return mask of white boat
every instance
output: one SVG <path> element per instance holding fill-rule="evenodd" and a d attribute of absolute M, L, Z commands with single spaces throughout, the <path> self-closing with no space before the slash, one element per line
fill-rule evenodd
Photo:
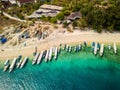
<path fill-rule="evenodd" d="M 60 53 L 61 49 L 62 48 L 58 48 L 58 53 Z"/>
<path fill-rule="evenodd" d="M 79 46 L 79 50 L 81 50 L 81 44 L 79 44 L 78 48 Z"/>
<path fill-rule="evenodd" d="M 5 65 L 3 70 L 4 72 L 9 68 L 10 64 L 6 64 L 8 65 Z"/>
<path fill-rule="evenodd" d="M 13 59 L 11 66 L 10 64 L 9 72 L 13 72 L 12 71 L 14 68 L 16 64 L 17 60 L 15 57 L 14 60 Z"/>
<path fill-rule="evenodd" d="M 117 52 L 117 48 L 116 43 L 113 44 L 114 51 L 115 55 Z"/>
<path fill-rule="evenodd" d="M 40 53 L 38 52 L 35 56 L 32 62 L 33 65 L 36 63 Z"/>
<path fill-rule="evenodd" d="M 4 72 L 8 69 L 10 65 L 10 61 L 7 59 L 4 64 L 4 69 L 3 70 Z"/>
<path fill-rule="evenodd" d="M 72 48 L 70 45 L 69 50 L 70 53 L 72 49 Z"/>
<path fill-rule="evenodd" d="M 66 48 L 66 43 L 63 48 L 64 51 Z"/>
<path fill-rule="evenodd" d="M 66 51 L 68 51 L 69 47 L 69 45 L 66 45 Z"/>
<path fill-rule="evenodd" d="M 28 59 L 28 57 L 25 57 L 21 64 L 20 68 L 23 68 L 26 63 Z"/>
<path fill-rule="evenodd" d="M 42 50 L 38 58 L 37 63 L 38 64 L 41 62 L 43 55 L 44 50 L 43 52 Z"/>
<path fill-rule="evenodd" d="M 53 50 L 52 52 L 53 48 L 51 46 L 49 54 L 49 62 L 52 58 L 52 54 Z"/>
<path fill-rule="evenodd" d="M 111 49 L 111 45 L 109 43 L 108 45 L 108 49 L 110 50 Z"/>
<path fill-rule="evenodd" d="M 49 54 L 49 50 L 48 48 L 45 58 L 45 62 L 47 62 Z"/>
<path fill-rule="evenodd" d="M 5 65 L 7 65 L 9 63 L 9 59 L 7 59 L 4 64 Z"/>
<path fill-rule="evenodd" d="M 97 52 L 97 45 L 99 44 L 95 43 L 94 53 L 96 56 Z"/>
<path fill-rule="evenodd" d="M 104 44 L 101 44 L 100 51 L 100 56 L 103 56 L 104 50 Z"/>
<path fill-rule="evenodd" d="M 58 50 L 57 46 L 55 49 L 55 53 L 54 57 L 55 61 L 57 58 Z"/>
<path fill-rule="evenodd" d="M 74 49 L 75 53 L 77 51 L 77 47 L 75 45 Z"/>
<path fill-rule="evenodd" d="M 22 59 L 18 62 L 17 67 L 18 68 L 19 68 L 22 62 Z"/>

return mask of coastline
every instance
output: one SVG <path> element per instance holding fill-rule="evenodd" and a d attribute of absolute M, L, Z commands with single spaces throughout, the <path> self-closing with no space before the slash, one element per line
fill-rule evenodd
<path fill-rule="evenodd" d="M 96 42 L 102 43 L 106 44 L 106 45 L 111 43 L 111 46 L 113 42 L 117 43 L 117 47 L 118 46 L 120 45 L 120 38 L 119 40 L 120 33 L 104 33 L 100 34 L 93 31 L 76 31 L 78 30 L 74 31 L 74 33 L 59 33 L 53 32 L 50 36 L 43 40 L 34 42 L 34 43 L 30 45 L 26 45 L 26 47 L 20 46 L 11 47 L 9 48 L 8 46 L 4 47 L 4 46 L 0 48 L 3 49 L 4 49 L 4 51 L 0 51 L 0 60 L 3 59 L 1 60 L 9 59 L 7 58 L 12 59 L 14 59 L 12 58 L 19 56 L 17 55 L 22 55 L 23 57 L 32 55 L 32 54 L 34 51 L 34 47 L 37 46 L 38 51 L 44 50 L 50 48 L 50 47 L 59 46 L 61 44 L 69 44 L 73 45 L 71 44 L 83 43 L 85 41 L 89 44 L 93 42 L 93 41 Z"/>

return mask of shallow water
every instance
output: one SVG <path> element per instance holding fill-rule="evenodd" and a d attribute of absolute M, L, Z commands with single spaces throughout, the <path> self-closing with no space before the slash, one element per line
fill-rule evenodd
<path fill-rule="evenodd" d="M 120 58 L 120 54 L 114 55 L 112 50 L 110 51 L 109 52 L 106 48 L 106 51 L 103 57 L 98 56 L 100 55 L 95 56 L 90 52 L 90 48 L 85 49 L 87 50 L 83 50 L 78 53 L 67 53 L 64 51 L 61 52 L 57 60 L 52 60 L 51 62 L 45 63 L 43 59 L 42 63 L 39 65 L 32 65 L 31 63 L 32 57 L 23 69 L 13 69 L 15 70 L 11 73 L 5 72 L 2 71 L 3 66 L 1 65 L 0 74 L 0 90 L 120 90 L 120 62 L 119 64 Z M 0 64 L 2 64 L 4 63 L 2 62 L 0 62 Z"/>

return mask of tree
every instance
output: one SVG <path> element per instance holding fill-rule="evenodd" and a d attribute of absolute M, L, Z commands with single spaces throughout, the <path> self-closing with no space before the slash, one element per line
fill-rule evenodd
<path fill-rule="evenodd" d="M 66 16 L 70 15 L 70 11 L 69 10 L 65 10 L 64 9 L 63 14 Z"/>
<path fill-rule="evenodd" d="M 66 20 L 64 23 L 63 21 L 63 26 L 64 28 L 68 27 L 69 24 L 68 24 Z"/>
<path fill-rule="evenodd" d="M 77 27 L 78 23 L 77 20 L 74 20 L 72 23 L 73 28 Z"/>
<path fill-rule="evenodd" d="M 57 18 L 53 17 L 52 19 L 51 17 L 51 21 L 50 19 L 51 23 L 57 23 Z"/>
<path fill-rule="evenodd" d="M 62 21 L 63 19 L 64 21 L 64 15 L 61 11 L 56 17 L 57 17 L 57 19 Z"/>
<path fill-rule="evenodd" d="M 85 19 L 83 18 L 82 17 L 79 21 L 79 26 L 82 27 L 87 27 L 87 23 Z"/>
<path fill-rule="evenodd" d="M 112 32 L 114 28 L 112 24 L 111 26 L 108 26 L 107 29 L 111 32 Z"/>

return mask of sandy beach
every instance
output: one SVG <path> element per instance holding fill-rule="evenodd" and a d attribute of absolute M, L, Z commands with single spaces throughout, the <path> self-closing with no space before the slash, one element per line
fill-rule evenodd
<path fill-rule="evenodd" d="M 111 43 L 116 42 L 118 46 L 120 42 L 120 33 L 100 33 L 100 34 L 95 32 L 91 30 L 92 31 L 84 31 L 76 30 L 72 33 L 68 32 L 62 33 L 57 30 L 56 30 L 50 34 L 50 36 L 43 40 L 38 40 L 37 38 L 33 38 L 31 41 L 31 39 L 26 42 L 27 43 L 25 47 L 21 46 L 23 45 L 8 47 L 10 46 L 4 46 L 6 45 L 0 46 L 0 60 L 4 60 L 10 58 L 8 59 L 13 59 L 13 58 L 18 56 L 19 55 L 25 56 L 29 56 L 33 54 L 34 50 L 34 47 L 37 47 L 38 51 L 44 50 L 49 48 L 50 47 L 59 46 L 61 44 L 72 44 L 83 43 L 83 41 L 87 41 L 85 42 L 90 43 L 94 41 L 94 42 L 107 43 Z"/>

